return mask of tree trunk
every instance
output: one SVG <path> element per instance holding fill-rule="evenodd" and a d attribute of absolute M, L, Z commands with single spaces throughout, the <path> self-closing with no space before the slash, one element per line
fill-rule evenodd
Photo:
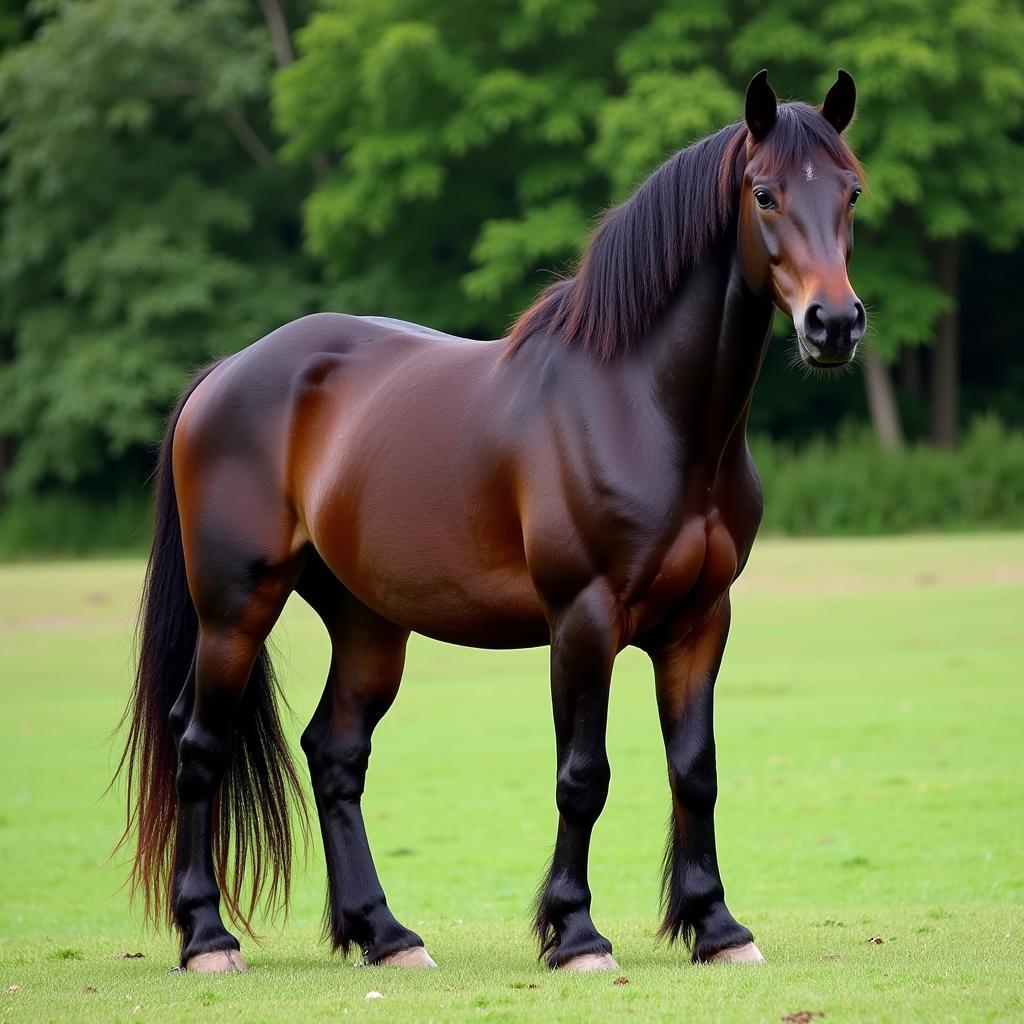
<path fill-rule="evenodd" d="M 264 16 L 274 49 L 278 67 L 282 69 L 289 67 L 294 63 L 295 57 L 284 11 L 279 0 L 261 0 Z M 321 182 L 326 178 L 329 172 L 329 165 L 325 154 L 319 153 L 312 156 L 311 165 L 316 179 Z"/>
<path fill-rule="evenodd" d="M 882 448 L 889 451 L 903 447 L 903 434 L 898 406 L 896 400 L 889 370 L 885 363 L 871 347 L 866 347 L 863 363 L 866 394 L 871 422 L 876 436 Z"/>
<path fill-rule="evenodd" d="M 949 240 L 939 243 L 936 255 L 937 283 L 950 301 L 950 307 L 938 320 L 931 361 L 930 416 L 931 441 L 937 446 L 953 448 L 958 442 L 959 415 L 958 251 L 955 241 Z"/>
<path fill-rule="evenodd" d="M 262 0 L 262 8 L 275 52 L 277 63 L 280 68 L 289 67 L 294 61 L 294 53 L 284 12 L 278 0 Z"/>

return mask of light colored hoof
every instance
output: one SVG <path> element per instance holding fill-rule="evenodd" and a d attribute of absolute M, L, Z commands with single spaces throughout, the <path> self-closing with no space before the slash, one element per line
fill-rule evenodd
<path fill-rule="evenodd" d="M 741 946 L 723 949 L 710 958 L 710 963 L 743 963 L 752 964 L 765 962 L 765 959 L 755 944 L 751 942 Z"/>
<path fill-rule="evenodd" d="M 401 950 L 384 957 L 378 962 L 378 966 L 388 966 L 406 968 L 437 968 L 436 964 L 422 945 Z"/>
<path fill-rule="evenodd" d="M 224 974 L 240 973 L 247 971 L 247 965 L 237 950 L 221 950 L 199 954 L 189 959 L 186 964 L 187 972 Z"/>
<path fill-rule="evenodd" d="M 619 971 L 619 964 L 609 952 L 601 954 L 588 954 L 575 957 L 561 965 L 558 969 L 562 971 L 577 972 L 610 971 Z"/>

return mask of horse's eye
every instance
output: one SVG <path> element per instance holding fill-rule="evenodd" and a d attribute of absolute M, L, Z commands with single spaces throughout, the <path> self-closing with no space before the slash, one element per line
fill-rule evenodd
<path fill-rule="evenodd" d="M 757 203 L 760 208 L 766 210 L 775 208 L 776 204 L 770 193 L 762 188 L 754 190 L 754 196 Z"/>
<path fill-rule="evenodd" d="M 855 188 L 852 193 L 849 201 L 849 205 L 851 208 L 855 207 L 863 191 L 859 188 Z"/>

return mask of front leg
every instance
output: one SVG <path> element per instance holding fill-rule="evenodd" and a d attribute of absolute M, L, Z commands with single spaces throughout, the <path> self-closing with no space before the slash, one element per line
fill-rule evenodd
<path fill-rule="evenodd" d="M 673 807 L 671 830 L 665 863 L 664 896 L 665 915 L 659 934 L 673 941 L 681 935 L 692 951 L 693 962 L 722 961 L 757 962 L 763 960 L 750 931 L 738 923 L 726 907 L 715 845 L 714 811 L 717 795 L 717 779 L 713 725 L 713 693 L 729 630 L 730 606 L 727 594 L 703 625 L 650 651 L 654 667 L 659 713 L 666 750 Z"/>
<path fill-rule="evenodd" d="M 611 955 L 612 944 L 598 932 L 590 916 L 591 893 L 587 875 L 589 848 L 592 831 L 606 801 L 610 778 L 605 739 L 611 670 L 617 648 L 613 599 L 603 584 L 594 584 L 552 618 L 551 661 L 551 684 L 557 752 L 556 801 L 559 813 L 558 831 L 549 874 L 538 896 L 535 927 L 548 966 L 570 970 L 615 970 L 618 966 Z"/>

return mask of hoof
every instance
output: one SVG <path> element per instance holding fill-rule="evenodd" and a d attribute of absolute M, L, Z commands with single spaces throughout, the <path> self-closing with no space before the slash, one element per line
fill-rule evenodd
<path fill-rule="evenodd" d="M 407 968 L 437 968 L 436 964 L 422 945 L 404 949 L 388 955 L 379 960 L 376 966 L 387 966 Z"/>
<path fill-rule="evenodd" d="M 237 950 L 220 950 L 199 954 L 190 958 L 185 965 L 187 972 L 223 974 L 240 973 L 246 971 L 247 965 Z"/>
<path fill-rule="evenodd" d="M 741 946 L 726 948 L 713 955 L 708 962 L 713 963 L 744 963 L 748 964 L 763 963 L 765 959 L 755 944 L 751 942 Z"/>
<path fill-rule="evenodd" d="M 611 971 L 618 971 L 620 966 L 610 953 L 597 954 L 593 953 L 577 956 L 567 961 L 557 969 L 561 971 L 576 972 Z"/>

